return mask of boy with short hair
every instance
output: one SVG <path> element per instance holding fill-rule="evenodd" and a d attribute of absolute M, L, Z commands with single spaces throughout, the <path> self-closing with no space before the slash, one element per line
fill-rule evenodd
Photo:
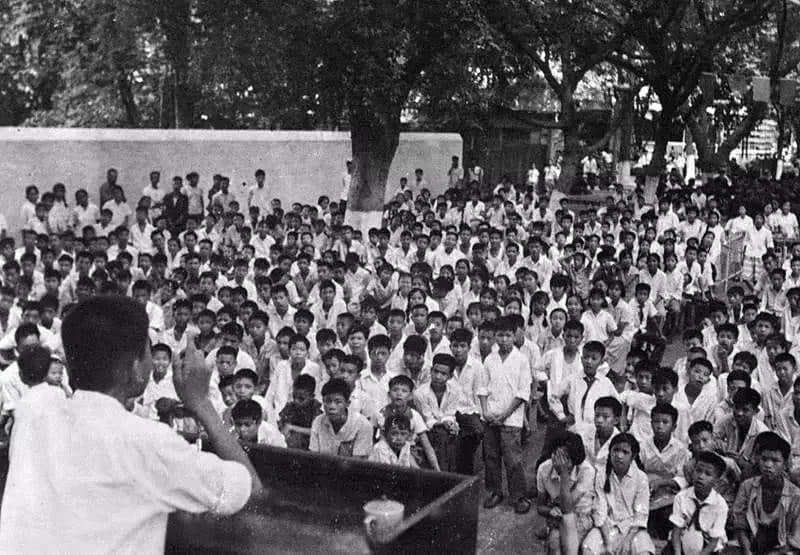
<path fill-rule="evenodd" d="M 565 377 L 561 383 L 553 384 L 549 392 L 549 404 L 552 411 L 558 420 L 570 430 L 580 433 L 593 425 L 594 411 L 594 403 L 601 397 L 610 396 L 618 400 L 618 394 L 615 387 L 608 377 L 597 374 L 605 353 L 605 348 L 601 342 L 591 341 L 584 344 L 581 359 L 583 370 L 580 374 L 575 374 Z"/>
<path fill-rule="evenodd" d="M 767 431 L 758 435 L 755 442 L 755 452 L 757 456 L 758 476 L 746 480 L 741 484 L 732 508 L 733 525 L 739 545 L 744 553 L 785 553 L 797 550 L 800 545 L 800 490 L 785 477 L 785 468 L 790 456 L 790 445 L 774 432 Z"/>
<path fill-rule="evenodd" d="M 411 438 L 413 434 L 410 419 L 405 414 L 395 414 L 385 420 L 381 438 L 373 447 L 368 460 L 375 462 L 411 468 L 418 468 L 418 465 L 412 453 L 412 447 Z"/>
<path fill-rule="evenodd" d="M 433 357 L 430 381 L 420 386 L 415 394 L 417 406 L 423 417 L 428 428 L 431 442 L 441 469 L 450 472 L 456 472 L 456 440 L 460 431 L 456 416 L 464 405 L 466 395 L 458 381 L 452 378 L 457 363 L 451 354 L 439 353 Z"/>
<path fill-rule="evenodd" d="M 675 437 L 684 442 L 688 441 L 688 430 L 691 424 L 688 402 L 675 395 L 678 390 L 679 379 L 676 373 L 667 367 L 661 367 L 655 375 L 653 381 L 653 390 L 656 404 L 670 404 L 678 410 L 678 418 L 676 427 L 674 433 Z"/>
<path fill-rule="evenodd" d="M 143 417 L 157 420 L 158 416 L 155 406 L 157 400 L 164 397 L 177 400 L 178 396 L 173 384 L 172 375 L 172 350 L 167 344 L 159 343 L 151 346 L 151 355 L 153 363 L 153 370 L 145 390 L 135 406 L 135 412 Z"/>
<path fill-rule="evenodd" d="M 671 542 L 663 553 L 675 554 L 682 553 L 707 553 L 721 551 L 727 540 L 725 529 L 728 516 L 728 505 L 724 498 L 716 491 L 715 485 L 726 470 L 725 461 L 718 455 L 710 451 L 701 451 L 694 456 L 694 475 L 691 487 L 676 493 L 669 521 L 672 525 Z"/>
<path fill-rule="evenodd" d="M 640 441 L 652 436 L 651 411 L 656 402 L 653 392 L 653 380 L 658 371 L 658 367 L 654 364 L 643 361 L 635 365 L 635 376 L 637 389 L 623 391 L 619 396 L 627 414 L 627 419 L 624 425 L 625 430 L 630 432 Z"/>
<path fill-rule="evenodd" d="M 316 382 L 312 376 L 305 374 L 301 374 L 295 380 L 293 385 L 292 398 L 284 407 L 278 418 L 278 427 L 286 438 L 287 447 L 305 450 L 309 449 L 311 426 L 314 420 L 322 411 L 322 405 L 315 397 Z"/>
<path fill-rule="evenodd" d="M 758 392 L 750 388 L 745 388 L 737 391 L 733 397 L 733 414 L 719 422 L 715 424 L 714 433 L 719 442 L 723 454 L 734 459 L 745 478 L 753 475 L 755 464 L 753 457 L 756 437 L 761 433 L 768 430 L 764 423 L 755 418 L 761 402 L 761 397 Z"/>
<path fill-rule="evenodd" d="M 717 394 L 716 385 L 711 381 L 713 370 L 712 363 L 705 358 L 697 358 L 688 363 L 687 382 L 679 388 L 676 394 L 679 403 L 688 405 L 690 421 L 709 420 L 713 418 L 713 414 L 717 401 Z"/>
<path fill-rule="evenodd" d="M 300 374 L 307 374 L 313 376 L 319 393 L 321 389 L 322 374 L 318 365 L 307 358 L 309 345 L 308 339 L 300 334 L 294 334 L 289 341 L 290 356 L 288 360 L 279 362 L 265 398 L 269 416 L 273 418 L 279 414 L 290 398 L 294 381 Z"/>
<path fill-rule="evenodd" d="M 260 404 L 251 399 L 249 400 L 240 400 L 231 408 L 231 417 L 233 421 L 233 432 L 241 442 L 264 444 L 279 447 L 287 447 L 285 439 L 276 426 L 263 418 L 263 410 Z"/>
<path fill-rule="evenodd" d="M 607 396 L 598 398 L 594 405 L 594 427 L 585 429 L 580 435 L 583 442 L 587 459 L 595 468 L 599 472 L 604 472 L 609 452 L 610 440 L 620 433 L 619 423 L 622 412 L 622 406 L 619 400 L 613 397 Z"/>
<path fill-rule="evenodd" d="M 450 336 L 451 348 L 455 362 L 454 378 L 458 381 L 465 394 L 463 406 L 456 414 L 456 420 L 459 425 L 459 434 L 456 447 L 456 472 L 461 474 L 472 475 L 474 471 L 474 455 L 480 445 L 483 434 L 483 425 L 480 418 L 480 401 L 478 395 L 480 376 L 483 371 L 483 365 L 471 352 L 473 333 L 464 327 L 453 331 Z"/>
<path fill-rule="evenodd" d="M 774 356 L 773 367 L 777 380 L 777 385 L 762 392 L 762 403 L 764 411 L 764 422 L 768 429 L 776 430 L 780 427 L 781 411 L 792 403 L 793 385 L 797 373 L 795 356 L 785 352 Z"/>
<path fill-rule="evenodd" d="M 382 428 L 384 420 L 395 414 L 404 414 L 410 419 L 412 427 L 412 442 L 419 445 L 422 451 L 420 455 L 414 454 L 418 457 L 418 461 L 436 470 L 440 470 L 437 456 L 429 439 L 427 426 L 421 414 L 412 407 L 415 383 L 407 376 L 401 374 L 392 378 L 389 383 L 389 402 L 380 410 L 378 423 Z"/>
<path fill-rule="evenodd" d="M 496 335 L 498 351 L 487 355 L 477 394 L 481 405 L 481 411 L 487 424 L 484 437 L 485 481 L 489 496 L 483 506 L 488 509 L 494 508 L 502 502 L 502 472 L 501 463 L 505 466 L 510 495 L 515 502 L 515 511 L 519 514 L 527 513 L 531 507 L 530 501 L 526 499 L 527 488 L 522 462 L 522 430 L 525 406 L 531 395 L 531 373 L 527 361 L 514 346 L 514 324 L 506 318 L 499 318 Z"/>
<path fill-rule="evenodd" d="M 369 400 L 373 407 L 383 407 L 388 401 L 389 382 L 393 375 L 388 372 L 386 365 L 391 347 L 391 341 L 387 335 L 377 335 L 369 338 L 367 345 L 370 363 L 369 368 L 362 369 L 356 384 L 356 388 L 361 396 Z"/>
<path fill-rule="evenodd" d="M 357 412 L 348 410 L 350 395 L 350 388 L 344 380 L 332 377 L 322 388 L 323 406 L 325 412 L 315 418 L 312 424 L 309 446 L 309 451 L 348 457 L 367 458 L 372 448 L 372 426 L 366 418 Z"/>
<path fill-rule="evenodd" d="M 697 455 L 705 451 L 712 451 L 721 457 L 726 466 L 725 470 L 716 482 L 715 489 L 725 500 L 729 506 L 733 503 L 741 476 L 739 469 L 734 460 L 719 453 L 719 449 L 713 431 L 713 424 L 708 421 L 700 421 L 692 424 L 689 429 L 689 434 L 690 441 L 688 446 L 692 456 L 686 463 L 675 480 L 684 490 L 694 481 L 694 473 Z"/>

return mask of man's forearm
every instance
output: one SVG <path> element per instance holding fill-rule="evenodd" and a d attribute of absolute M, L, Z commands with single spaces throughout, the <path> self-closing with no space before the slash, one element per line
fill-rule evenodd
<path fill-rule="evenodd" d="M 251 475 L 252 483 L 251 496 L 262 491 L 263 486 L 252 464 L 237 440 L 228 431 L 211 403 L 207 398 L 191 406 L 187 407 L 207 432 L 209 440 L 216 454 L 223 460 L 234 461 L 243 464 Z"/>

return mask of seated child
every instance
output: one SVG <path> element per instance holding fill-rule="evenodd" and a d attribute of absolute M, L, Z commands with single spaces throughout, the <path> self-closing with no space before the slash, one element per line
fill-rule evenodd
<path fill-rule="evenodd" d="M 316 385 L 314 378 L 306 374 L 302 374 L 295 379 L 293 386 L 292 399 L 284 407 L 278 417 L 278 427 L 286 438 L 287 447 L 308 450 L 310 441 L 311 427 L 313 421 L 321 412 L 321 404 L 314 396 Z"/>
<path fill-rule="evenodd" d="M 537 470 L 537 513 L 547 519 L 548 535 L 547 550 L 552 555 L 564 553 L 577 553 L 581 542 L 592 527 L 591 513 L 595 498 L 595 468 L 585 457 L 582 439 L 575 433 L 564 431 L 556 435 L 552 441 L 553 451 L 552 456 L 541 464 Z"/>
<path fill-rule="evenodd" d="M 428 436 L 428 428 L 422 416 L 409 405 L 414 391 L 414 381 L 408 376 L 402 374 L 392 378 L 389 383 L 389 403 L 380 411 L 379 422 L 382 428 L 385 419 L 395 414 L 405 414 L 411 422 L 412 430 L 412 441 L 416 446 L 418 442 L 423 454 L 415 453 L 421 466 L 426 466 L 435 470 L 440 471 L 438 459 Z"/>
<path fill-rule="evenodd" d="M 605 468 L 611 439 L 620 433 L 618 428 L 622 409 L 621 403 L 613 397 L 608 396 L 599 398 L 594 405 L 594 427 L 585 429 L 581 435 L 587 460 L 601 473 Z"/>
<path fill-rule="evenodd" d="M 675 479 L 682 471 L 684 466 L 691 456 L 685 444 L 674 437 L 673 433 L 677 422 L 678 412 L 671 404 L 656 404 L 651 411 L 652 435 L 641 440 L 641 460 L 643 464 L 643 470 L 647 473 L 650 487 L 650 516 L 647 528 L 651 535 L 665 540 L 669 531 L 666 523 L 674 497 L 680 486 Z"/>
<path fill-rule="evenodd" d="M 20 379 L 27 388 L 31 388 L 44 384 L 55 387 L 62 391 L 64 395 L 68 395 L 68 391 L 62 383 L 63 371 L 63 365 L 59 357 L 51 354 L 49 349 L 39 344 L 22 350 L 17 361 Z"/>
<path fill-rule="evenodd" d="M 456 415 L 466 403 L 465 394 L 458 381 L 453 378 L 456 362 L 452 355 L 444 353 L 439 353 L 433 356 L 430 381 L 421 385 L 415 394 L 416 405 L 423 417 L 428 428 L 429 437 L 441 469 L 450 472 L 456 472 L 456 445 L 459 432 L 459 426 L 456 419 Z"/>
<path fill-rule="evenodd" d="M 754 371 L 757 367 L 758 363 L 757 358 L 752 353 L 745 351 L 740 351 L 734 355 L 731 370 L 739 370 L 745 372 L 750 378 L 750 386 L 761 394 L 761 389 L 760 384 L 756 381 Z M 718 399 L 722 400 L 730 397 L 727 382 L 729 378 L 730 372 L 718 375 L 717 379 Z"/>
<path fill-rule="evenodd" d="M 262 408 L 265 420 L 275 423 L 276 421 L 275 415 L 270 414 L 264 397 L 256 394 L 259 383 L 259 379 L 257 373 L 253 370 L 248 368 L 244 368 L 236 371 L 234 375 L 234 391 L 237 401 L 248 400 L 256 401 Z"/>
<path fill-rule="evenodd" d="M 591 555 L 655 554 L 655 547 L 647 531 L 650 495 L 647 475 L 639 467 L 639 442 L 629 433 L 620 433 L 611 440 L 608 459 L 605 470 L 597 473 L 595 483 L 596 501 L 593 506 L 592 515 L 594 527 L 589 532 L 583 542 L 583 553 Z"/>
<path fill-rule="evenodd" d="M 413 468 L 419 467 L 412 453 L 412 445 L 411 438 L 413 434 L 410 419 L 405 414 L 395 414 L 385 419 L 381 438 L 373 447 L 368 459 L 373 462 Z"/>
<path fill-rule="evenodd" d="M 287 447 L 285 439 L 276 426 L 263 418 L 263 410 L 260 404 L 250 398 L 250 400 L 238 400 L 231 410 L 231 416 L 234 423 L 233 433 L 243 442 L 247 442 L 270 445 L 277 447 Z"/>
<path fill-rule="evenodd" d="M 776 355 L 772 364 L 773 370 L 777 379 L 774 386 L 761 392 L 762 396 L 762 405 L 764 412 L 764 422 L 770 430 L 778 430 L 780 423 L 780 415 L 782 410 L 792 402 L 793 383 L 796 376 L 797 363 L 795 358 L 792 354 L 784 352 Z"/>
<path fill-rule="evenodd" d="M 738 369 L 732 371 L 725 375 L 727 386 L 727 396 L 721 403 L 716 406 L 711 422 L 715 424 L 722 421 L 733 414 L 733 397 L 739 389 L 751 388 L 751 376 L 746 372 Z M 759 411 L 755 418 L 763 419 L 763 411 Z"/>
<path fill-rule="evenodd" d="M 791 455 L 788 470 L 790 474 L 792 482 L 796 484 L 800 483 L 800 376 L 795 379 L 793 386 L 793 390 L 791 402 L 782 409 L 779 426 L 775 431 L 779 433 L 782 437 L 790 443 L 791 449 Z"/>
<path fill-rule="evenodd" d="M 692 424 L 689 429 L 690 442 L 689 447 L 692 457 L 684 466 L 682 472 L 674 480 L 684 489 L 693 483 L 695 467 L 699 453 L 707 451 L 713 451 L 721 457 L 726 466 L 724 471 L 715 482 L 715 489 L 725 500 L 730 507 L 733 503 L 741 476 L 735 461 L 718 453 L 718 446 L 713 434 L 713 425 L 707 421 L 700 421 Z"/>
<path fill-rule="evenodd" d="M 727 540 L 725 530 L 728 513 L 728 505 L 724 498 L 716 491 L 715 484 L 726 469 L 725 461 L 718 455 L 710 451 L 701 451 L 694 456 L 694 471 L 692 486 L 677 493 L 669 520 L 672 525 L 671 541 L 661 554 L 695 554 L 721 551 Z"/>
<path fill-rule="evenodd" d="M 361 458 L 367 458 L 372 450 L 372 438 L 373 428 L 367 419 L 359 413 L 348 409 L 349 405 L 351 389 L 345 381 L 339 378 L 332 378 L 322 387 L 323 405 L 324 412 L 315 418 L 311 426 L 311 433 L 309 445 L 309 451 L 333 455 Z"/>
<path fill-rule="evenodd" d="M 794 552 L 800 548 L 800 489 L 789 481 L 785 475 L 785 469 L 789 459 L 791 446 L 774 432 L 767 431 L 758 435 L 755 441 L 755 451 L 758 469 L 758 475 L 744 481 L 739 488 L 732 510 L 734 531 L 742 552 L 758 554 L 765 553 L 787 553 Z"/>
<path fill-rule="evenodd" d="M 622 427 L 640 440 L 652 436 L 652 430 L 650 422 L 650 412 L 655 402 L 655 398 L 653 394 L 653 379 L 659 367 L 648 362 L 642 361 L 637 364 L 635 370 L 635 382 L 636 389 L 627 390 L 620 393 L 620 400 L 624 406 L 623 412 L 627 416 L 623 419 Z"/>
<path fill-rule="evenodd" d="M 755 439 L 760 433 L 769 430 L 764 423 L 755 418 L 761 401 L 761 396 L 754 389 L 746 388 L 737 391 L 733 398 L 733 414 L 715 425 L 714 432 L 716 438 L 720 445 L 721 454 L 734 459 L 744 478 L 752 476 L 756 470 L 755 461 L 753 457 Z"/>
<path fill-rule="evenodd" d="M 234 389 L 235 376 L 229 375 L 221 378 L 218 387 L 222 399 L 225 406 L 222 416 L 223 423 L 230 428 L 233 427 L 233 421 L 231 415 L 231 409 L 236 404 L 237 398 Z"/>
<path fill-rule="evenodd" d="M 717 404 L 717 392 L 716 383 L 711 383 L 713 368 L 710 362 L 705 358 L 698 358 L 688 362 L 689 366 L 685 383 L 679 387 L 676 393 L 676 398 L 680 404 L 689 406 L 689 421 L 710 420 L 713 416 L 714 410 Z"/>

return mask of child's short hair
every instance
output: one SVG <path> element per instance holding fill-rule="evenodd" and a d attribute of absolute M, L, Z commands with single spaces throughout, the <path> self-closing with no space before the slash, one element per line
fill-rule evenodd
<path fill-rule="evenodd" d="M 411 352 L 419 354 L 424 354 L 427 349 L 427 343 L 426 339 L 422 336 L 418 335 L 410 335 L 403 344 L 403 348 L 404 352 Z"/>
<path fill-rule="evenodd" d="M 605 347 L 602 342 L 596 341 L 590 341 L 585 343 L 583 347 L 583 352 L 590 352 L 595 353 L 600 355 L 601 359 L 605 356 L 606 351 Z"/>
<path fill-rule="evenodd" d="M 735 363 L 740 363 L 745 365 L 750 369 L 751 373 L 758 365 L 757 357 L 753 353 L 742 351 L 735 354 L 733 361 Z"/>
<path fill-rule="evenodd" d="M 645 283 L 638 283 L 635 288 L 635 293 L 637 294 L 641 292 L 646 293 L 649 295 L 651 291 L 651 287 L 649 284 Z"/>
<path fill-rule="evenodd" d="M 242 327 L 238 324 L 234 322 L 230 322 L 222 327 L 220 331 L 222 335 L 228 335 L 233 336 L 240 340 L 243 338 L 244 331 Z"/>
<path fill-rule="evenodd" d="M 291 344 L 291 339 L 296 335 L 297 335 L 295 331 L 292 327 L 286 326 L 281 328 L 276 335 L 275 340 L 279 340 L 283 338 L 288 338 Z"/>
<path fill-rule="evenodd" d="M 761 395 L 755 390 L 751 388 L 740 388 L 734 395 L 732 401 L 734 407 L 743 407 L 750 406 L 757 411 L 761 402 Z"/>
<path fill-rule="evenodd" d="M 714 429 L 712 423 L 706 420 L 701 420 L 695 422 L 691 424 L 688 430 L 688 434 L 689 438 L 695 437 L 702 433 L 707 432 L 713 434 Z"/>
<path fill-rule="evenodd" d="M 383 434 L 387 438 L 392 428 L 396 428 L 400 430 L 411 432 L 411 420 L 406 414 L 398 413 L 394 413 L 386 418 L 383 428 Z"/>
<path fill-rule="evenodd" d="M 322 361 L 325 362 L 335 359 L 340 362 L 343 360 L 346 355 L 341 349 L 333 348 L 326 352 L 322 357 Z"/>
<path fill-rule="evenodd" d="M 364 369 L 364 361 L 359 356 L 351 354 L 347 354 L 339 361 L 342 365 L 346 364 L 350 364 L 356 367 L 359 372 Z"/>
<path fill-rule="evenodd" d="M 648 357 L 646 353 L 642 350 L 638 348 L 631 348 L 626 357 L 626 359 L 633 359 L 646 360 Z"/>
<path fill-rule="evenodd" d="M 711 451 L 700 451 L 695 457 L 696 463 L 704 463 L 712 465 L 716 471 L 718 477 L 724 473 L 727 467 L 724 459 L 717 454 Z"/>
<path fill-rule="evenodd" d="M 789 459 L 791 448 L 790 444 L 776 433 L 771 431 L 766 431 L 759 434 L 758 435 L 755 440 L 754 450 L 757 455 L 759 455 L 765 451 L 779 451 L 785 461 Z"/>
<path fill-rule="evenodd" d="M 363 335 L 365 339 L 369 336 L 369 329 L 364 326 L 360 325 L 355 325 L 349 329 L 347 333 L 348 338 L 355 334 L 360 333 Z"/>
<path fill-rule="evenodd" d="M 671 417 L 673 426 L 677 422 L 678 416 L 678 412 L 676 408 L 670 404 L 666 403 L 656 403 L 654 407 L 651 410 L 651 418 L 658 414 L 667 415 Z"/>
<path fill-rule="evenodd" d="M 379 334 L 373 336 L 369 338 L 367 345 L 368 351 L 371 352 L 376 349 L 383 347 L 391 351 L 392 346 L 391 343 L 391 339 L 387 335 L 383 334 Z"/>
<path fill-rule="evenodd" d="M 786 362 L 790 364 L 792 368 L 796 368 L 797 362 L 794 356 L 791 353 L 786 352 L 776 355 L 775 360 L 775 364 Z"/>
<path fill-rule="evenodd" d="M 221 392 L 225 387 L 233 387 L 235 380 L 235 375 L 228 375 L 220 378 L 219 385 L 218 383 L 218 388 Z"/>
<path fill-rule="evenodd" d="M 240 400 L 231 408 L 231 416 L 234 421 L 249 418 L 259 421 L 263 418 L 263 411 L 261 405 L 257 402 L 252 400 Z"/>
<path fill-rule="evenodd" d="M 336 332 L 329 328 L 322 328 L 317 331 L 315 337 L 317 344 L 331 342 L 335 343 L 337 339 Z"/>
<path fill-rule="evenodd" d="M 294 390 L 304 391 L 313 395 L 316 389 L 316 380 L 313 376 L 306 374 L 300 374 L 295 379 L 293 385 Z"/>
<path fill-rule="evenodd" d="M 471 345 L 473 337 L 473 333 L 469 330 L 465 328 L 457 328 L 451 333 L 449 338 L 451 343 L 465 343 Z"/>
<path fill-rule="evenodd" d="M 745 383 L 745 387 L 750 388 L 752 383 L 752 378 L 748 373 L 741 370 L 733 370 L 728 373 L 727 379 L 727 383 L 729 384 L 734 381 L 741 381 Z"/>
<path fill-rule="evenodd" d="M 167 353 L 166 354 L 169 359 L 172 359 L 172 349 L 167 345 L 163 343 L 157 343 L 151 347 L 151 355 L 153 355 L 157 352 Z"/>
<path fill-rule="evenodd" d="M 707 369 L 709 373 L 713 373 L 713 365 L 708 359 L 704 358 L 699 358 L 692 360 L 690 366 L 701 366 L 706 369 Z"/>
<path fill-rule="evenodd" d="M 678 375 L 670 367 L 661 367 L 653 378 L 653 388 L 664 385 L 670 385 L 674 388 L 677 388 L 679 379 Z"/>
<path fill-rule="evenodd" d="M 217 350 L 216 357 L 223 355 L 229 355 L 234 357 L 238 357 L 238 349 L 232 346 L 228 345 L 223 345 Z"/>
<path fill-rule="evenodd" d="M 314 314 L 310 310 L 301 308 L 296 311 L 293 319 L 295 323 L 299 320 L 306 320 L 309 324 L 313 324 L 314 320 Z"/>
<path fill-rule="evenodd" d="M 778 346 L 783 350 L 787 350 L 788 346 L 788 343 L 784 335 L 780 333 L 773 333 L 766 337 L 765 343 L 770 343 L 774 344 Z"/>
<path fill-rule="evenodd" d="M 270 325 L 269 324 L 269 316 L 266 312 L 259 310 L 255 310 L 250 317 L 249 322 L 258 321 L 262 323 L 266 326 Z"/>
<path fill-rule="evenodd" d="M 304 336 L 296 333 L 290 339 L 289 345 L 292 347 L 301 342 L 305 347 L 307 351 L 310 347 L 310 343 L 308 339 Z"/>
<path fill-rule="evenodd" d="M 409 377 L 403 374 L 401 374 L 394 377 L 390 380 L 388 385 L 390 389 L 398 385 L 402 385 L 408 387 L 409 391 L 413 391 L 415 387 L 414 381 Z"/>
<path fill-rule="evenodd" d="M 695 347 L 691 347 L 687 352 L 687 355 L 700 355 L 699 359 L 700 358 L 706 359 L 707 357 L 707 353 L 705 349 L 703 347 L 699 346 L 693 346 Z"/>
<path fill-rule="evenodd" d="M 738 325 L 728 322 L 726 322 L 717 327 L 716 330 L 718 336 L 723 333 L 730 333 L 734 339 L 738 338 L 739 334 Z"/>
<path fill-rule="evenodd" d="M 323 398 L 330 395 L 342 395 L 347 402 L 350 398 L 350 390 L 347 382 L 340 378 L 332 378 L 323 385 L 321 393 Z"/>
<path fill-rule="evenodd" d="M 514 333 L 517 328 L 514 322 L 508 317 L 504 316 L 497 319 L 495 323 L 496 329 L 497 332 L 506 331 Z"/>
<path fill-rule="evenodd" d="M 51 353 L 49 349 L 40 345 L 36 345 L 24 349 L 19 353 L 18 363 L 20 378 L 24 384 L 31 386 L 41 383 L 44 381 L 48 373 L 51 361 Z"/>
<path fill-rule="evenodd" d="M 258 374 L 253 370 L 248 368 L 243 368 L 235 372 L 234 376 L 234 380 L 237 381 L 245 379 L 249 379 L 253 384 L 257 386 L 259 382 Z"/>
<path fill-rule="evenodd" d="M 611 396 L 604 396 L 606 397 L 601 397 L 596 400 L 594 406 L 595 411 L 599 408 L 610 408 L 614 416 L 618 418 L 621 417 L 622 411 L 622 406 L 619 400 Z"/>
<path fill-rule="evenodd" d="M 446 322 L 446 317 L 444 313 L 440 311 L 433 311 L 429 313 L 428 318 L 429 321 L 433 319 L 437 319 L 443 321 L 441 322 Z"/>
<path fill-rule="evenodd" d="M 433 358 L 432 363 L 435 367 L 436 364 L 447 366 L 450 372 L 452 373 L 456 365 L 456 362 L 453 356 L 447 353 L 437 353 Z"/>

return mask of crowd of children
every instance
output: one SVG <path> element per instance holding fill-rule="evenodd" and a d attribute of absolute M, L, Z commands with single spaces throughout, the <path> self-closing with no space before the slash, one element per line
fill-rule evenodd
<path fill-rule="evenodd" d="M 735 540 L 743 553 L 800 551 L 800 386 L 797 363 L 800 352 L 800 251 L 779 261 L 771 234 L 798 235 L 790 206 L 723 217 L 718 199 L 707 198 L 700 187 L 665 192 L 652 207 L 645 203 L 640 189 L 630 196 L 618 188 L 603 205 L 573 212 L 566 198 L 552 207 L 549 193 L 504 182 L 494 189 L 462 180 L 434 196 L 418 169 L 416 183 L 404 182 L 386 207 L 383 227 L 363 234 L 344 223 L 344 206 L 321 195 L 316 206 L 270 199 L 261 169 L 251 190 L 233 193 L 225 176 L 216 175 L 207 191 L 194 171 L 163 191 L 156 171 L 143 191 L 124 190 L 110 170 L 101 210 L 79 189 L 71 206 L 60 183 L 41 196 L 35 186 L 27 187 L 21 243 L 9 236 L 0 240 L 3 276 L 0 292 L 0 407 L 5 431 L 13 433 L 14 405 L 29 388 L 43 384 L 71 393 L 60 346 L 60 319 L 76 303 L 100 293 L 132 296 L 147 311 L 154 371 L 143 397 L 130 400 L 129 409 L 144 418 L 161 419 L 193 442 L 203 436 L 180 405 L 172 383 L 172 363 L 193 340 L 212 369 L 210 397 L 222 420 L 244 441 L 434 470 L 472 474 L 483 468 L 489 510 L 508 498 L 520 515 L 535 507 L 547 521 L 547 546 L 551 553 L 654 553 L 654 540 L 665 540 L 668 553 L 710 553 Z M 743 280 L 721 292 L 717 279 L 722 248 L 744 232 Z M 545 443 L 533 485 L 526 482 L 524 445 L 536 424 L 545 425 Z M 666 344 L 681 339 L 686 353 L 672 367 L 661 364 Z M 138 198 L 133 210 L 125 198 Z"/>

